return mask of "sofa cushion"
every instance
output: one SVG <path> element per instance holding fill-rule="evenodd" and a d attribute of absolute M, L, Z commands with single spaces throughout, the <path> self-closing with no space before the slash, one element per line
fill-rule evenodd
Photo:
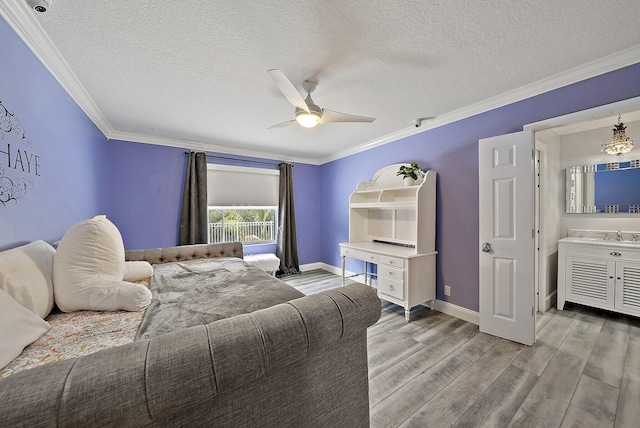
<path fill-rule="evenodd" d="M 4 291 L 0 289 L 0 345 L 0 368 L 3 368 L 19 355 L 25 347 L 33 342 L 49 330 L 50 325 L 33 312 L 25 308 Z"/>
<path fill-rule="evenodd" d="M 123 281 L 125 269 L 124 247 L 121 235 L 115 225 L 104 216 L 97 216 L 92 219 L 83 221 L 71 227 L 64 235 L 59 244 L 54 260 L 54 290 L 55 300 L 59 308 L 65 312 L 80 310 L 106 310 L 111 311 L 120 310 L 135 311 L 146 307 L 151 301 L 151 292 L 144 286 Z"/>
<path fill-rule="evenodd" d="M 153 269 L 152 265 L 148 262 L 144 261 L 125 261 L 125 269 L 124 273 L 123 280 L 133 282 L 142 280 L 151 277 L 153 273 Z"/>
<path fill-rule="evenodd" d="M 6 251 L 0 252 L 0 288 L 21 305 L 44 319 L 52 309 L 54 300 L 53 279 L 53 266 L 55 250 L 50 245 L 43 241 L 36 241 L 26 245 Z"/>

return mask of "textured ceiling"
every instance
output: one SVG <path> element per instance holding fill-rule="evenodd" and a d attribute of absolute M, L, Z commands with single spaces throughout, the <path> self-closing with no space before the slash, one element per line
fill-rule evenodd
<path fill-rule="evenodd" d="M 34 15 L 116 136 L 128 136 L 135 141 L 160 139 L 227 147 L 239 153 L 252 151 L 309 159 L 325 159 L 412 127 L 417 117 L 437 117 L 627 49 L 640 46 L 640 0 L 552 0 L 522 1 L 495 0 L 389 1 L 373 0 L 327 1 L 177 1 L 53 0 L 48 13 Z M 310 130 L 296 126 L 267 130 L 268 126 L 294 118 L 294 110 L 274 85 L 266 70 L 280 68 L 301 91 L 302 80 L 313 78 L 320 82 L 312 97 L 319 106 L 342 112 L 378 118 L 371 124 L 350 123 L 326 124 Z"/>

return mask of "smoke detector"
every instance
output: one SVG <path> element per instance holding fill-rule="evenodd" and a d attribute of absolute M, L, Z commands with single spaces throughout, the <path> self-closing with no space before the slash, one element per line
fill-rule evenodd
<path fill-rule="evenodd" d="M 46 12 L 50 6 L 52 0 L 27 0 L 27 2 L 28 6 L 37 12 L 42 13 Z"/>

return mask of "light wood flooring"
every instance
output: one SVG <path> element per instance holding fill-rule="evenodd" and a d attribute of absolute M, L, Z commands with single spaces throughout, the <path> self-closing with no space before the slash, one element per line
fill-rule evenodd
<path fill-rule="evenodd" d="M 382 317 L 368 332 L 371 427 L 599 427 L 640 427 L 640 319 L 569 304 L 564 311 L 551 310 L 537 315 L 537 344 L 529 347 L 481 333 L 476 325 L 421 307 L 413 309 L 411 323 L 404 322 L 403 308 L 382 301 Z M 342 285 L 340 277 L 321 269 L 281 278 L 307 295 Z"/>

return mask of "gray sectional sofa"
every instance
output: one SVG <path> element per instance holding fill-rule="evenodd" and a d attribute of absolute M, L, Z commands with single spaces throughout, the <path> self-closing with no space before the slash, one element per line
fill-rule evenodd
<path fill-rule="evenodd" d="M 78 358 L 29 369 L 0 380 L 0 426 L 119 426 L 298 427 L 367 427 L 369 420 L 366 329 L 380 317 L 380 302 L 375 292 L 368 287 L 358 284 L 286 301 L 269 301 L 264 308 L 247 312 L 252 306 L 240 305 L 237 314 L 219 319 L 219 312 L 214 314 L 215 321 L 176 330 Z M 153 264 L 221 257 L 242 257 L 242 244 L 188 246 L 127 252 L 128 260 L 147 260 Z M 264 299 L 271 291 L 266 285 L 259 294 L 242 293 L 242 299 Z M 235 288 L 227 293 L 234 302 L 237 296 Z M 211 287 L 219 286 L 212 275 Z M 278 281 L 264 272 L 265 277 Z"/>

